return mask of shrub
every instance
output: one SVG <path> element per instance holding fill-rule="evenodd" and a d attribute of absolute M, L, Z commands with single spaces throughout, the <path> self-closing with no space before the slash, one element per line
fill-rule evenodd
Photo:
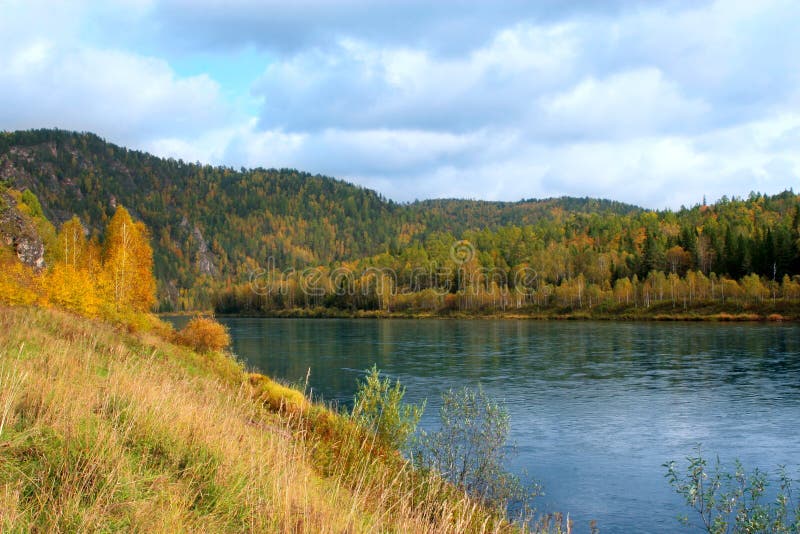
<path fill-rule="evenodd" d="M 685 499 L 686 504 L 696 512 L 700 522 L 699 527 L 711 534 L 771 532 L 780 533 L 800 532 L 800 503 L 793 503 L 792 487 L 794 482 L 782 466 L 778 471 L 779 485 L 775 499 L 767 502 L 765 495 L 769 482 L 765 473 L 757 469 L 748 473 L 737 459 L 733 473 L 722 468 L 718 458 L 712 469 L 698 448 L 696 456 L 688 456 L 685 474 L 678 471 L 674 460 L 663 465 L 667 470 L 666 477 L 671 487 Z M 688 516 L 678 518 L 684 524 L 690 524 Z"/>
<path fill-rule="evenodd" d="M 440 410 L 441 430 L 430 434 L 423 432 L 419 442 L 419 451 L 415 458 L 421 468 L 437 471 L 467 494 L 478 499 L 486 505 L 502 511 L 511 503 L 519 506 L 523 513 L 527 513 L 530 502 L 538 492 L 538 488 L 525 488 L 518 477 L 507 471 L 504 466 L 508 454 L 507 441 L 509 430 L 509 416 L 505 407 L 489 399 L 481 387 L 476 390 L 466 388 L 456 391 L 450 390 L 442 396 L 442 406 Z"/>
<path fill-rule="evenodd" d="M 30 216 L 35 217 L 44 218 L 43 210 L 39 200 L 34 193 L 27 189 L 22 192 L 21 201 L 28 207 Z"/>
<path fill-rule="evenodd" d="M 253 388 L 253 395 L 256 400 L 268 406 L 275 411 L 297 412 L 302 413 L 307 411 L 311 405 L 307 398 L 299 391 L 280 384 L 263 375 L 254 373 L 249 376 L 250 383 Z"/>
<path fill-rule="evenodd" d="M 405 393 L 405 388 L 397 380 L 393 386 L 389 378 L 382 379 L 376 365 L 368 373 L 365 380 L 359 383 L 355 398 L 352 414 L 353 419 L 362 426 L 372 431 L 389 447 L 400 450 L 404 449 L 414 432 L 424 410 L 424 406 L 410 405 L 401 403 Z"/>
<path fill-rule="evenodd" d="M 219 323 L 212 318 L 202 317 L 195 317 L 181 330 L 177 334 L 176 338 L 179 343 L 190 347 L 200 352 L 220 351 L 228 347 L 231 343 L 231 339 L 225 326 Z"/>

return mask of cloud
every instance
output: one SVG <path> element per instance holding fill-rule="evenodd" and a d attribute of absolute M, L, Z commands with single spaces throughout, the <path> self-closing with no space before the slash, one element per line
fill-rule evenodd
<path fill-rule="evenodd" d="M 690 131 L 697 128 L 709 111 L 709 106 L 703 101 L 684 97 L 675 83 L 664 79 L 662 72 L 655 68 L 646 68 L 637 70 L 619 73 L 602 80 L 587 78 L 563 93 L 543 97 L 539 105 L 551 132 L 575 138 L 592 138 L 613 139 L 670 132 Z"/>
<path fill-rule="evenodd" d="M 673 81 L 687 98 L 701 100 L 711 104 L 707 127 L 725 127 L 760 118 L 785 105 L 797 89 L 800 79 L 794 55 L 800 48 L 800 34 L 796 30 L 796 22 L 800 16 L 800 4 L 786 0 L 766 0 L 762 2 L 751 2 L 747 0 L 718 0 L 706 5 L 698 4 L 675 10 L 646 9 L 626 13 L 606 26 L 587 26 L 582 30 L 587 63 L 582 69 L 603 72 L 614 72 L 647 66 L 658 68 L 666 79 Z"/>
<path fill-rule="evenodd" d="M 537 138 L 559 144 L 572 139 L 597 138 L 721 128 L 761 118 L 800 100 L 800 75 L 786 50 L 800 50 L 800 35 L 786 22 L 800 18 L 800 6 L 776 0 L 756 4 L 732 0 L 667 9 L 651 3 L 649 9 L 623 10 L 617 18 L 581 16 L 554 23 L 522 21 L 495 29 L 493 36 L 456 56 L 441 56 L 427 46 L 395 45 L 343 36 L 326 47 L 310 47 L 277 58 L 253 87 L 253 95 L 263 100 L 260 127 L 300 132 L 327 128 L 370 129 L 378 128 L 423 129 L 456 132 L 515 124 Z"/>
<path fill-rule="evenodd" d="M 396 128 L 459 131 L 513 121 L 535 96 L 555 86 L 568 76 L 574 48 L 566 29 L 561 27 L 543 28 L 522 26 L 502 31 L 488 45 L 465 56 L 453 59 L 434 57 L 423 49 L 395 48 L 376 49 L 364 42 L 343 39 L 335 48 L 325 51 L 314 49 L 271 64 L 253 88 L 254 95 L 263 99 L 264 106 L 260 119 L 261 127 L 299 131 L 329 128 L 354 129 Z"/>
<path fill-rule="evenodd" d="M 141 57 L 123 52 L 98 50 L 89 48 L 60 50 L 55 44 L 42 41 L 18 49 L 0 59 L 0 120 L 5 128 L 24 128 L 34 126 L 65 126 L 73 129 L 99 131 L 116 139 L 137 143 L 152 136 L 171 135 L 190 136 L 196 129 L 223 124 L 227 114 L 217 83 L 205 76 L 178 78 L 163 60 Z"/>
<path fill-rule="evenodd" d="M 222 96 L 220 84 L 205 75 L 179 77 L 165 60 L 128 51 L 90 46 L 82 40 L 82 27 L 88 14 L 87 5 L 79 3 L 69 6 L 36 2 L 26 3 L 11 1 L 0 25 L 0 45 L 4 51 L 0 58 L 0 127 L 7 130 L 46 127 L 55 127 L 96 132 L 122 143 L 139 146 L 156 137 L 175 136 L 188 139 L 210 128 L 219 128 L 231 120 L 234 114 Z"/>
<path fill-rule="evenodd" d="M 800 129 L 800 75 L 794 58 L 800 53 L 800 33 L 794 31 L 800 5 L 789 0 L 559 2 L 410 2 L 234 0 L 224 4 L 207 0 L 133 0 L 110 7 L 86 1 L 68 5 L 6 0 L 0 29 L 0 129 L 53 126 L 93 131 L 115 142 L 181 159 L 234 166 L 292 167 L 355 181 L 397 200 L 433 197 L 463 197 L 510 200 L 565 194 L 614 198 L 653 207 L 676 206 L 757 189 L 774 192 L 795 184 L 800 165 L 796 150 Z"/>
<path fill-rule="evenodd" d="M 430 2 L 422 0 L 346 0 L 335 2 L 327 0 L 300 0 L 289 2 L 278 0 L 232 0 L 224 3 L 213 0 L 167 0 L 153 3 L 144 27 L 153 31 L 149 37 L 170 45 L 190 49 L 230 49 L 251 45 L 270 50 L 280 55 L 290 55 L 314 48 L 324 48 L 336 45 L 343 37 L 372 42 L 380 46 L 410 46 L 424 48 L 436 54 L 459 55 L 469 51 L 492 39 L 499 28 L 510 27 L 522 21 L 557 22 L 571 17 L 588 16 L 610 16 L 656 3 L 651 0 L 610 0 L 602 2 L 587 0 L 562 1 L 558 0 L 486 2 L 459 0 L 448 2 Z M 672 0 L 656 2 L 665 9 L 673 9 L 683 5 L 695 5 L 697 1 Z"/>

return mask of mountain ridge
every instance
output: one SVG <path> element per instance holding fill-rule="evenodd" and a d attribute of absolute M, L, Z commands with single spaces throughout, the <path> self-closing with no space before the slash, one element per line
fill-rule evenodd
<path fill-rule="evenodd" d="M 19 190 L 29 189 L 38 197 L 48 218 L 57 225 L 77 214 L 90 235 L 99 233 L 120 203 L 151 229 L 159 291 L 175 303 L 183 290 L 234 278 L 262 263 L 268 257 L 283 265 L 296 267 L 356 259 L 398 249 L 414 241 L 422 241 L 439 231 L 458 235 L 468 230 L 532 224 L 561 210 L 583 213 L 609 212 L 624 215 L 639 213 L 643 208 L 608 200 L 566 197 L 537 200 L 527 199 L 515 202 L 453 199 L 435 199 L 398 203 L 370 189 L 335 178 L 289 169 L 236 169 L 160 157 L 107 142 L 97 134 L 53 129 L 41 129 L 0 133 L 0 181 Z"/>

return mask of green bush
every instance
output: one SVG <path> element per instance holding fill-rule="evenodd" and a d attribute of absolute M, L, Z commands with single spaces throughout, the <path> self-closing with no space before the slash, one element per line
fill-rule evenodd
<path fill-rule="evenodd" d="M 442 396 L 442 406 L 440 410 L 441 429 L 433 433 L 422 433 L 415 459 L 421 468 L 437 471 L 467 494 L 479 499 L 488 506 L 504 510 L 510 502 L 517 503 L 526 513 L 531 500 L 538 492 L 538 488 L 526 488 L 517 476 L 507 471 L 504 466 L 508 453 L 509 415 L 504 406 L 488 398 L 481 387 L 476 390 L 466 388 L 456 391 L 450 390 Z"/>
<path fill-rule="evenodd" d="M 765 495 L 769 483 L 766 473 L 756 469 L 748 473 L 737 459 L 733 472 L 725 470 L 717 459 L 713 467 L 709 467 L 707 459 L 703 457 L 698 446 L 696 456 L 688 456 L 686 471 L 681 473 L 673 460 L 663 465 L 667 470 L 666 477 L 672 488 L 684 498 L 687 505 L 694 510 L 699 517 L 701 529 L 711 534 L 775 533 L 779 534 L 800 533 L 800 502 L 793 503 L 792 487 L 793 480 L 788 476 L 784 467 L 778 469 L 779 488 L 773 502 L 765 502 Z M 678 519 L 685 525 L 690 525 L 689 516 L 683 516 Z"/>
<path fill-rule="evenodd" d="M 36 218 L 44 218 L 43 210 L 39 200 L 34 193 L 27 189 L 22 192 L 21 198 L 22 202 L 29 208 L 30 212 L 30 216 Z"/>
<path fill-rule="evenodd" d="M 406 390 L 397 379 L 393 386 L 389 378 L 382 379 L 376 365 L 366 372 L 368 373 L 365 380 L 359 383 L 355 396 L 352 417 L 359 424 L 375 433 L 387 446 L 399 450 L 404 450 L 415 431 L 424 409 L 424 405 L 409 405 L 402 402 Z"/>

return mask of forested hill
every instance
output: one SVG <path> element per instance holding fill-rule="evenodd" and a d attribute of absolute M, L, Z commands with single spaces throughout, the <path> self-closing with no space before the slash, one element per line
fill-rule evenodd
<path fill-rule="evenodd" d="M 602 200 L 571 198 L 501 202 L 438 200 L 398 205 L 375 192 L 332 178 L 286 169 L 232 169 L 165 159 L 111 144 L 93 134 L 51 130 L 35 130 L 0 134 L 0 182 L 20 190 L 28 188 L 39 198 L 47 216 L 56 226 L 77 214 L 92 234 L 104 227 L 118 205 L 123 205 L 150 228 L 160 296 L 175 302 L 181 289 L 216 286 L 225 279 L 239 277 L 272 256 L 278 265 L 296 267 L 371 256 L 382 252 L 395 252 L 415 241 L 421 242 L 437 232 L 459 235 L 468 230 L 530 224 L 563 218 L 564 213 L 629 215 L 641 211 L 634 206 Z"/>
<path fill-rule="evenodd" d="M 425 221 L 428 229 L 445 231 L 459 235 L 468 230 L 483 229 L 494 229 L 504 226 L 529 226 L 545 220 L 552 220 L 566 213 L 582 214 L 630 215 L 644 211 L 641 208 L 621 202 L 603 199 L 568 197 L 543 199 L 531 199 L 512 202 L 453 199 L 441 199 L 417 201 L 406 208 L 415 213 L 418 219 Z"/>

